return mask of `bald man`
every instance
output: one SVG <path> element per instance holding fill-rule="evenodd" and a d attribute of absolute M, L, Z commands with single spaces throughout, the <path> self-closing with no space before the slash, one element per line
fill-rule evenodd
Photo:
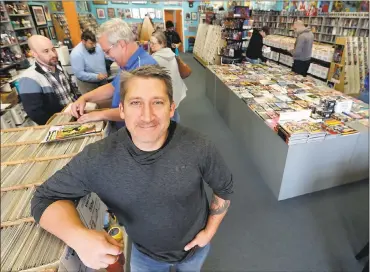
<path fill-rule="evenodd" d="M 294 60 L 292 68 L 292 71 L 304 76 L 306 76 L 310 65 L 311 59 L 314 36 L 312 32 L 309 28 L 306 28 L 302 20 L 298 20 L 293 24 L 293 28 L 297 35 L 294 49 L 290 51 Z"/>
<path fill-rule="evenodd" d="M 56 113 L 61 111 L 64 107 L 73 102 L 78 98 L 71 87 L 68 79 L 59 63 L 57 53 L 51 41 L 46 37 L 39 35 L 35 35 L 29 38 L 28 43 L 31 52 L 35 59 L 35 64 L 25 71 L 19 81 L 19 93 L 24 108 L 28 116 L 35 122 L 40 125 L 44 125 L 51 116 Z"/>

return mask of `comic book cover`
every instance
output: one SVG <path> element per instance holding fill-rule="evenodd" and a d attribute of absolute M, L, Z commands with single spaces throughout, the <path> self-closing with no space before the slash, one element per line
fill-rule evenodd
<path fill-rule="evenodd" d="M 80 124 L 72 125 L 66 125 L 54 126 L 50 127 L 50 128 L 47 134 L 42 142 L 44 143 L 56 141 L 60 141 L 73 138 L 77 138 L 85 135 L 94 133 L 101 132 L 103 128 L 103 122 L 97 122 L 95 123 Z"/>

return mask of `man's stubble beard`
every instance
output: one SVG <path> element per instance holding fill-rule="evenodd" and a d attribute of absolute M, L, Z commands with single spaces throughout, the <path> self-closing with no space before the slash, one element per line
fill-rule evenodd
<path fill-rule="evenodd" d="M 48 63 L 49 66 L 57 66 L 59 61 L 59 60 L 57 57 L 56 60 L 50 60 Z"/>

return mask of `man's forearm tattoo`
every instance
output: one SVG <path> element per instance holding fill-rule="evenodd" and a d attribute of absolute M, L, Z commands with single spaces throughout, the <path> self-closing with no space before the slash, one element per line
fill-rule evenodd
<path fill-rule="evenodd" d="M 214 195 L 213 195 L 210 207 L 210 215 L 218 215 L 222 214 L 227 211 L 230 205 L 230 200 L 226 200 L 221 204 L 217 197 Z"/>

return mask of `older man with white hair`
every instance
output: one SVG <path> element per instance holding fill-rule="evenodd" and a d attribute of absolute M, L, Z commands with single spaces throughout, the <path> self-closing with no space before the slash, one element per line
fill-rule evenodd
<path fill-rule="evenodd" d="M 135 40 L 135 37 L 129 25 L 121 19 L 115 18 L 103 23 L 100 27 L 98 33 L 98 41 L 106 56 L 113 60 L 119 65 L 122 70 L 130 71 L 138 67 L 146 65 L 153 65 L 157 63 L 143 48 L 139 47 Z M 124 123 L 120 116 L 118 107 L 120 102 L 120 74 L 119 72 L 112 82 L 96 89 L 81 96 L 76 102 L 72 104 L 71 110 L 73 115 L 77 118 L 79 122 L 88 122 L 104 120 L 109 121 L 115 121 L 115 125 L 117 129 L 121 128 L 124 124 Z M 95 102 L 112 99 L 111 109 L 87 113 L 84 112 L 86 102 Z"/>

